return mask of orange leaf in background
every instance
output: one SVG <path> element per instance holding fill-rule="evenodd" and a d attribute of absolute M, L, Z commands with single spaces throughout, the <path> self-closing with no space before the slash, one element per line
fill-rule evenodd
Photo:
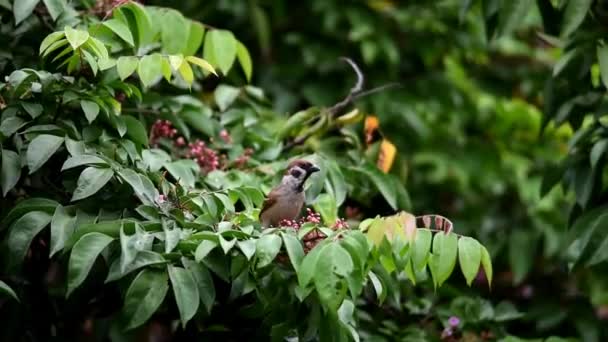
<path fill-rule="evenodd" d="M 373 134 L 379 127 L 379 121 L 377 117 L 372 115 L 368 115 L 365 120 L 364 127 L 365 138 L 366 144 L 370 144 L 371 143 L 373 138 Z"/>
<path fill-rule="evenodd" d="M 382 170 L 384 173 L 388 173 L 391 168 L 395 158 L 396 152 L 396 148 L 391 142 L 384 138 L 381 144 L 378 158 L 377 163 L 378 168 Z"/>

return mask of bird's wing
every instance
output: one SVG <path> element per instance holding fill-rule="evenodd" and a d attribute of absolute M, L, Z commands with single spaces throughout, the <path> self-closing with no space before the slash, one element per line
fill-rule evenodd
<path fill-rule="evenodd" d="M 278 196 L 277 195 L 278 191 L 274 188 L 268 195 L 264 201 L 259 216 L 261 217 L 264 212 L 268 209 L 272 207 L 277 201 Z"/>

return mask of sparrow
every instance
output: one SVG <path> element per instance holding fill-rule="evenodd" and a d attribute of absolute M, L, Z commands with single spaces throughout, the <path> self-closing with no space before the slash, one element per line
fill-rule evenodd
<path fill-rule="evenodd" d="M 259 216 L 263 227 L 277 227 L 282 220 L 295 220 L 300 213 L 305 202 L 304 185 L 307 179 L 314 173 L 320 171 L 319 167 L 308 161 L 299 159 L 293 161 L 288 165 L 280 184 L 273 188 L 265 199 Z"/>

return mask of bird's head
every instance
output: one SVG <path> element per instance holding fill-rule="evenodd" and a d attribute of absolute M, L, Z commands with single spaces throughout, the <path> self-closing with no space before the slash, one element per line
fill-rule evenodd
<path fill-rule="evenodd" d="M 303 187 L 306 180 L 314 173 L 320 171 L 319 167 L 309 161 L 298 159 L 289 163 L 285 172 L 284 178 L 284 182 L 288 182 L 294 186 L 298 191 L 303 191 Z"/>

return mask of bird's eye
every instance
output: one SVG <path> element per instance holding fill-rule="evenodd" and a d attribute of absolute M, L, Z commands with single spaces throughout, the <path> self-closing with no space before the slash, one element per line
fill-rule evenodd
<path fill-rule="evenodd" d="M 293 177 L 298 178 L 300 177 L 302 173 L 301 171 L 297 169 L 292 169 L 294 170 L 290 170 L 292 171 L 290 172 Z"/>

